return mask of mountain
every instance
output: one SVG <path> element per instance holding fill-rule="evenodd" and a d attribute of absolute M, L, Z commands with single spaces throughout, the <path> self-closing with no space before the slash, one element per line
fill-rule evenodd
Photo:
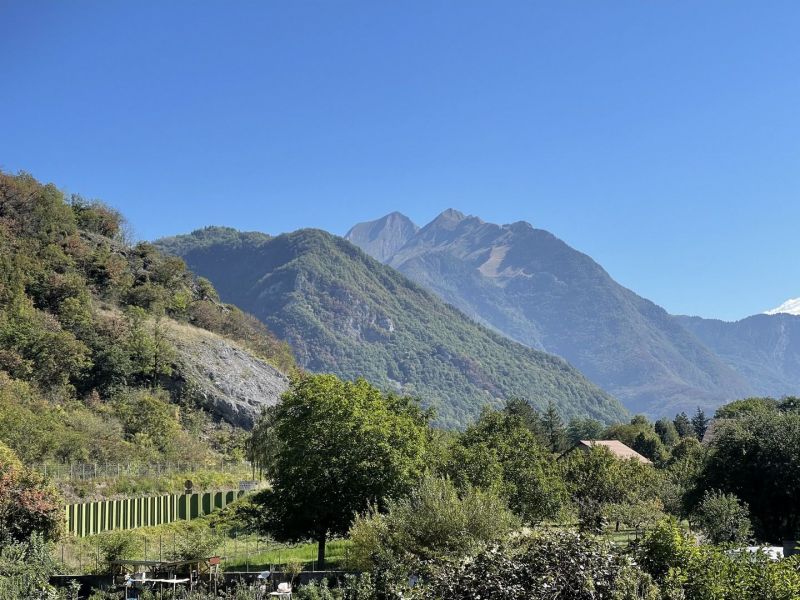
<path fill-rule="evenodd" d="M 772 315 L 766 314 L 752 316 L 736 322 L 731 322 L 695 317 L 678 317 L 680 323 L 694 334 L 732 368 L 748 380 L 759 395 L 773 396 L 778 398 L 787 395 L 800 395 L 800 316 L 780 312 Z"/>
<path fill-rule="evenodd" d="M 500 226 L 449 209 L 418 231 L 391 255 L 382 260 L 481 323 L 522 344 L 559 355 L 581 370 L 587 377 L 623 401 L 629 409 L 651 415 L 669 415 L 682 410 L 691 411 L 698 405 L 708 408 L 752 392 L 750 385 L 662 308 L 615 282 L 599 264 L 549 233 L 523 222 Z M 359 232 L 369 231 L 372 239 L 382 239 L 380 225 L 386 218 L 354 226 L 347 238 L 357 244 L 364 244 Z"/>
<path fill-rule="evenodd" d="M 564 417 L 591 416 L 607 422 L 625 418 L 626 412 L 619 402 L 597 388 L 564 360 L 518 344 L 479 325 L 393 269 L 378 262 L 351 243 L 320 230 L 301 230 L 271 238 L 222 228 L 207 229 L 155 242 L 164 251 L 179 254 L 193 270 L 211 280 L 225 300 L 236 303 L 262 320 L 270 330 L 293 346 L 298 364 L 313 372 L 333 372 L 348 379 L 362 376 L 387 389 L 419 396 L 425 405 L 435 407 L 440 425 L 455 427 L 466 425 L 486 404 L 497 405 L 510 396 L 523 396 L 542 409 L 552 399 Z"/>
<path fill-rule="evenodd" d="M 346 238 L 360 247 L 369 254 L 381 262 L 388 260 L 396 251 L 407 243 L 414 235 L 418 231 L 418 227 L 407 217 L 397 212 L 393 212 L 375 221 L 354 226 L 347 234 Z"/>
<path fill-rule="evenodd" d="M 800 315 L 800 298 L 796 298 L 788 300 L 778 307 L 771 310 L 765 312 L 764 314 L 768 315 L 785 314 L 796 315 Z"/>

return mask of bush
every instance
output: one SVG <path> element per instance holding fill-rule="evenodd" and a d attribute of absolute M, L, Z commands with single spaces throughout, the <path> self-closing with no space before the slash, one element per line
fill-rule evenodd
<path fill-rule="evenodd" d="M 659 580 L 664 579 L 670 573 L 675 576 L 681 576 L 685 573 L 697 551 L 694 541 L 688 537 L 674 518 L 670 518 L 662 521 L 647 533 L 637 549 L 639 564 L 650 574 Z"/>
<path fill-rule="evenodd" d="M 55 489 L 47 485 L 41 476 L 34 471 L 23 466 L 12 451 L 0 441 L 0 545 L 13 541 L 20 542 L 27 541 L 34 533 L 47 540 L 57 538 L 60 533 L 62 522 L 61 500 Z"/>
<path fill-rule="evenodd" d="M 630 559 L 614 551 L 610 545 L 596 538 L 572 532 L 552 531 L 531 536 L 516 546 L 504 546 L 487 550 L 471 560 L 463 561 L 456 565 L 438 569 L 429 581 L 423 597 L 428 600 L 460 600 L 484 598 L 495 600 L 516 600 L 522 598 L 533 600 L 592 600 L 600 598 L 612 598 L 621 600 L 658 599 L 658 590 L 650 578 L 633 564 Z"/>
<path fill-rule="evenodd" d="M 353 544 L 351 551 L 351 567 L 369 570 L 380 564 L 436 559 L 441 559 L 452 555 L 461 556 L 474 553 L 487 544 L 505 539 L 520 523 L 495 494 L 470 487 L 460 493 L 449 480 L 427 476 L 408 497 L 388 502 L 387 514 L 380 514 L 374 508 L 366 514 L 357 517 L 349 533 Z"/>
<path fill-rule="evenodd" d="M 717 491 L 707 491 L 694 512 L 694 519 L 709 541 L 714 544 L 733 543 L 740 544 L 745 542 L 752 536 L 752 528 L 747 505 L 740 502 L 734 494 L 727 494 Z"/>

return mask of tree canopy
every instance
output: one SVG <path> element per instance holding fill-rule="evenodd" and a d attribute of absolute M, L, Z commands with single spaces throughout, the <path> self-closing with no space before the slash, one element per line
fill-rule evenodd
<path fill-rule="evenodd" d="M 265 421 L 257 430 L 257 447 L 262 449 L 261 463 L 272 486 L 270 490 L 260 495 L 256 501 L 264 508 L 265 528 L 279 539 L 295 540 L 311 537 L 319 542 L 319 563 L 324 564 L 325 541 L 332 534 L 344 534 L 349 528 L 356 513 L 364 512 L 370 505 L 384 507 L 387 499 L 406 493 L 424 472 L 428 437 L 428 417 L 412 399 L 383 393 L 364 380 L 343 381 L 333 375 L 303 375 L 295 378 L 279 404 L 265 414 Z"/>

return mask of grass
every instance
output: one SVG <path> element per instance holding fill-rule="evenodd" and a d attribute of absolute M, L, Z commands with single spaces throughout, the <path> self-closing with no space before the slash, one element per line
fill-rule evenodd
<path fill-rule="evenodd" d="M 317 566 L 317 544 L 313 542 L 302 543 L 290 545 L 277 543 L 272 541 L 262 541 L 255 538 L 247 538 L 236 540 L 227 540 L 224 546 L 225 554 L 224 568 L 228 571 L 260 571 L 274 568 L 278 570 L 289 562 L 298 562 L 303 564 L 305 570 L 315 570 Z M 351 544 L 350 539 L 330 540 L 326 545 L 326 569 L 339 569 L 345 566 Z"/>

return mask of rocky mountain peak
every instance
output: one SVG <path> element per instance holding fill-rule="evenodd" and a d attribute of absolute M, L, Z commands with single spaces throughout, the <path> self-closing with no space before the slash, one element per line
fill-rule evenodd
<path fill-rule="evenodd" d="M 377 220 L 360 223 L 351 228 L 344 237 L 378 260 L 385 262 L 410 239 L 414 236 L 419 229 L 407 216 L 395 211 Z"/>

